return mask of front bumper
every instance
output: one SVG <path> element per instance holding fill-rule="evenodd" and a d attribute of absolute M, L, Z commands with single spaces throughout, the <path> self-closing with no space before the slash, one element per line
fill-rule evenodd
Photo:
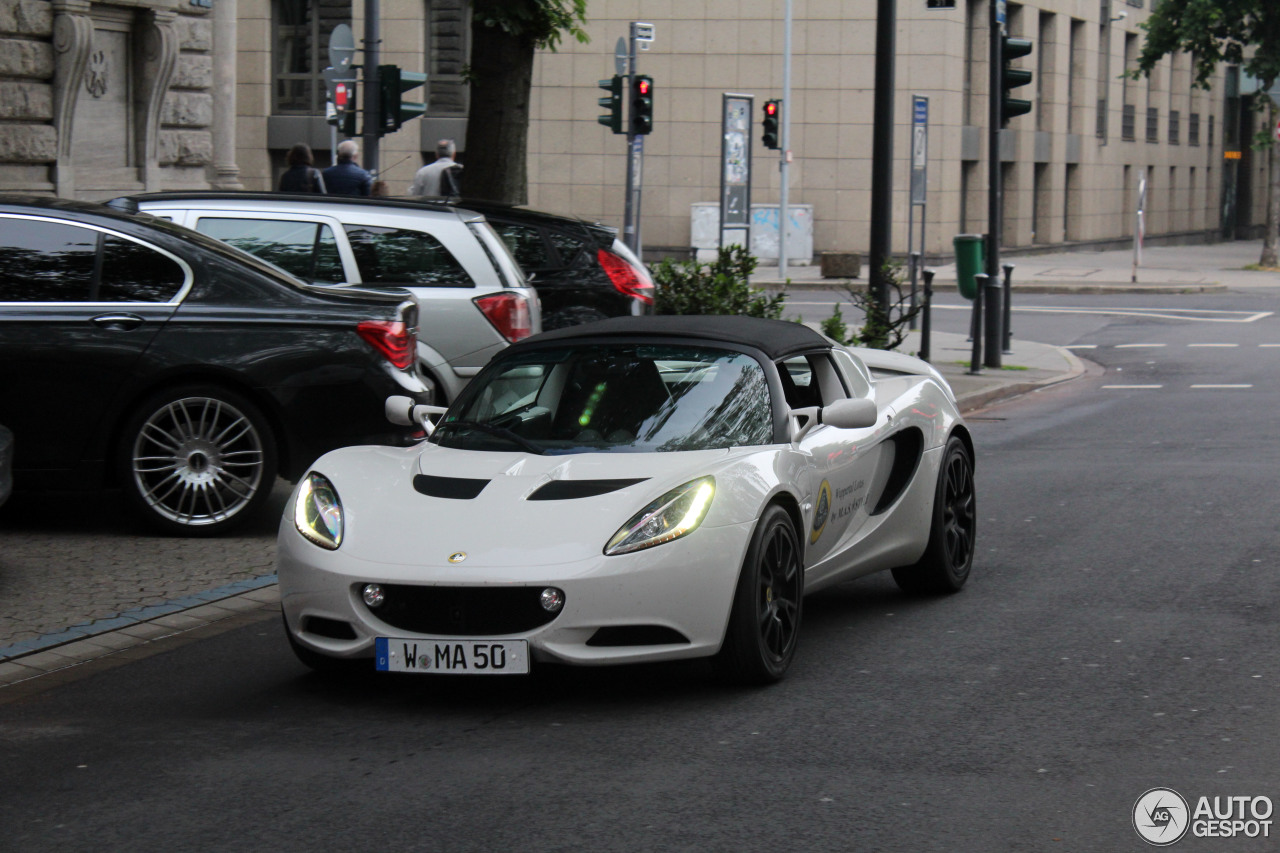
<path fill-rule="evenodd" d="M 281 525 L 278 553 L 279 590 L 287 628 L 306 649 L 337 658 L 373 658 L 375 638 L 447 637 L 453 639 L 526 639 L 533 659 L 587 665 L 668 660 L 714 655 L 722 642 L 742 562 L 755 523 L 698 530 L 679 540 L 630 554 L 594 557 L 553 566 L 401 565 L 365 560 L 355 555 L 321 549 L 302 538 L 287 514 Z M 439 588 L 442 612 L 464 599 L 483 603 L 486 591 L 528 588 L 532 597 L 549 585 L 564 591 L 565 607 L 545 624 L 504 634 L 476 634 L 479 624 L 464 633 L 436 632 L 444 623 L 424 617 L 418 624 L 432 627 L 430 633 L 405 630 L 402 606 L 390 625 L 362 601 L 361 588 L 375 582 L 394 591 L 397 585 L 414 587 L 419 602 L 430 600 L 432 588 Z M 485 627 L 502 624 L 491 617 Z M 456 625 L 469 621 L 464 612 Z"/>

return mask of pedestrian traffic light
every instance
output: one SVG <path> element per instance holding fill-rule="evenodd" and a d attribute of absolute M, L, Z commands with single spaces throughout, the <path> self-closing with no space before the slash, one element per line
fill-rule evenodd
<path fill-rule="evenodd" d="M 646 75 L 633 75 L 631 91 L 631 135 L 647 135 L 652 131 L 653 123 L 653 83 L 652 78 Z"/>
<path fill-rule="evenodd" d="M 614 134 L 619 134 L 624 132 L 622 125 L 622 75 L 615 75 L 609 79 L 598 80 L 598 87 L 610 93 L 606 96 L 598 99 L 598 105 L 608 110 L 609 114 L 598 116 L 597 120 L 599 124 L 610 128 Z"/>
<path fill-rule="evenodd" d="M 776 150 L 780 148 L 779 127 L 782 100 L 778 99 L 770 99 L 763 104 L 762 135 L 762 140 L 766 148 Z"/>
<path fill-rule="evenodd" d="M 425 73 L 404 71 L 396 65 L 380 65 L 378 69 L 379 91 L 379 112 L 378 135 L 398 131 L 405 121 L 424 115 L 426 108 L 425 103 L 405 101 L 402 96 L 403 92 L 425 85 L 427 78 Z"/>
<path fill-rule="evenodd" d="M 1010 37 L 1006 35 L 1002 37 L 1002 53 L 1003 67 L 1002 72 L 1001 126 L 1005 126 L 1011 118 L 1027 114 L 1031 111 L 1033 103 L 1029 100 L 1010 97 L 1010 90 L 1031 83 L 1033 78 L 1033 72 L 1029 70 L 1011 68 L 1009 63 L 1013 60 L 1029 55 L 1033 49 L 1033 44 L 1030 40 Z"/>

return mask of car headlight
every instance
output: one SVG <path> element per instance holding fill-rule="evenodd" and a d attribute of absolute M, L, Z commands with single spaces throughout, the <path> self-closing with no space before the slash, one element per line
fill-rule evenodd
<path fill-rule="evenodd" d="M 666 493 L 642 509 L 616 532 L 605 547 L 604 554 L 611 555 L 627 553 L 662 544 L 684 536 L 697 528 L 704 518 L 711 504 L 715 490 L 714 477 L 706 476 L 689 482 Z"/>
<path fill-rule="evenodd" d="M 304 479 L 299 489 L 294 506 L 294 520 L 297 530 L 306 538 L 318 546 L 331 550 L 337 549 L 341 545 L 343 534 L 343 510 L 336 491 L 326 477 L 312 471 Z"/>

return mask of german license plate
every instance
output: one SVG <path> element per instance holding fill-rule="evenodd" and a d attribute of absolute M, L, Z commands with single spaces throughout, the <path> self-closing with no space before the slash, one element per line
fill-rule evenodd
<path fill-rule="evenodd" d="M 376 654 L 375 658 L 377 671 L 428 674 L 481 675 L 527 674 L 529 670 L 528 642 L 524 640 L 464 640 L 437 638 L 421 638 L 411 639 L 378 637 L 375 642 Z"/>

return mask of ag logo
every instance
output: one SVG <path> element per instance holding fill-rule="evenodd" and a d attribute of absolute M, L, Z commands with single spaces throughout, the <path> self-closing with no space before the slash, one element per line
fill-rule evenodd
<path fill-rule="evenodd" d="M 820 486 L 818 494 L 810 538 L 811 543 L 816 543 L 822 534 L 830 515 L 832 497 L 830 483 L 824 479 Z"/>
<path fill-rule="evenodd" d="M 448 560 L 451 563 L 461 563 L 467 559 L 467 553 L 460 551 L 449 555 Z"/>
<path fill-rule="evenodd" d="M 1166 788 L 1154 788 L 1145 792 L 1135 803 L 1132 818 L 1134 827 L 1143 840 L 1155 846 L 1169 846 L 1180 840 L 1186 834 L 1190 821 L 1190 815 L 1186 800 L 1174 790 Z"/>

